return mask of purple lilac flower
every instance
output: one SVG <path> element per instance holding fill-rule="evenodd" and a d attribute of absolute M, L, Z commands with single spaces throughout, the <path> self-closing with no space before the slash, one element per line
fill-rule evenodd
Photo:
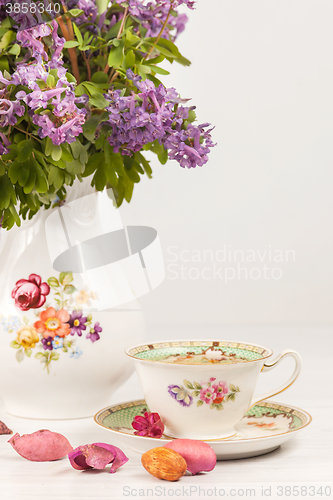
<path fill-rule="evenodd" d="M 83 317 L 83 315 L 82 311 L 78 311 L 74 310 L 71 315 L 70 318 L 69 322 L 71 329 L 71 335 L 77 334 L 78 336 L 82 336 L 82 331 L 87 329 L 85 324 L 87 320 L 87 317 Z"/>
<path fill-rule="evenodd" d="M 164 0 L 151 1 L 145 2 L 141 0 L 127 0 L 129 12 L 132 16 L 136 17 L 147 31 L 146 36 L 149 37 L 157 37 L 169 13 L 170 7 L 172 4 L 172 8 L 178 15 L 169 17 L 167 26 L 164 31 L 161 37 L 175 41 L 177 37 L 184 29 L 185 24 L 189 18 L 184 14 L 178 14 L 176 10 L 180 4 L 184 4 L 192 10 L 194 7 L 194 2 L 190 0 Z M 115 0 L 119 5 L 123 5 L 126 0 Z M 172 35 L 169 31 L 176 29 L 176 34 Z"/>
<path fill-rule="evenodd" d="M 193 401 L 192 395 L 191 397 L 189 393 L 183 386 L 173 385 L 169 385 L 168 387 L 168 391 L 171 396 L 179 403 L 183 406 L 187 407 L 191 405 Z"/>
<path fill-rule="evenodd" d="M 10 142 L 4 134 L 0 132 L 0 156 L 4 154 L 5 154 L 9 153 L 9 150 L 7 149 L 10 144 Z"/>
<path fill-rule="evenodd" d="M 50 337 L 42 338 L 43 349 L 46 350 L 53 350 L 53 337 L 49 336 Z"/>
<path fill-rule="evenodd" d="M 117 152 L 121 149 L 122 154 L 131 156 L 134 152 L 139 151 L 144 145 L 157 140 L 161 140 L 170 129 L 174 118 L 174 112 L 173 110 L 175 102 L 179 102 L 175 89 L 166 89 L 161 84 L 157 89 L 150 80 L 140 81 L 142 77 L 138 77 L 130 69 L 127 73 L 128 78 L 131 78 L 140 91 L 136 96 L 133 91 L 131 96 L 121 96 L 121 90 L 112 90 L 104 96 L 110 101 L 110 106 L 105 109 L 109 112 L 109 123 L 112 128 L 112 134 L 108 139 L 110 145 L 114 147 L 114 151 Z"/>
<path fill-rule="evenodd" d="M 37 39 L 47 36 L 51 34 L 51 28 L 46 24 L 42 24 L 31 28 L 22 30 L 17 32 L 16 39 L 22 46 L 27 48 L 32 49 L 32 57 L 39 59 L 42 57 L 46 60 L 48 59 L 47 53 L 45 52 L 43 42 Z"/>
<path fill-rule="evenodd" d="M 140 91 L 137 95 L 133 93 L 129 96 L 122 96 L 120 90 L 111 90 L 105 96 L 111 105 L 105 109 L 110 113 L 108 122 L 112 128 L 112 134 L 108 138 L 109 143 L 113 147 L 115 152 L 121 151 L 123 155 L 131 155 L 135 152 L 141 150 L 144 145 L 157 140 L 168 150 L 169 158 L 177 160 L 182 167 L 192 167 L 201 166 L 207 162 L 210 148 L 214 146 L 210 134 L 211 130 L 205 130 L 208 124 L 196 126 L 188 123 L 187 128 L 183 127 L 184 121 L 188 118 L 190 110 L 195 109 L 181 106 L 175 111 L 175 105 L 185 101 L 180 99 L 174 88 L 167 89 L 162 84 L 157 87 L 149 80 L 141 81 L 141 77 L 128 70 L 127 76 Z"/>
<path fill-rule="evenodd" d="M 212 141 L 210 133 L 213 129 L 205 130 L 210 124 L 206 123 L 198 126 L 191 124 L 190 123 L 185 131 L 185 129 L 175 130 L 165 138 L 163 143 L 168 152 L 169 158 L 178 161 L 181 167 L 194 168 L 197 166 L 203 166 L 208 160 L 208 153 L 210 152 L 210 148 L 216 145 Z"/>
<path fill-rule="evenodd" d="M 53 27 L 52 34 L 53 43 L 51 47 L 52 53 L 51 59 L 48 65 L 50 69 L 54 69 L 59 68 L 63 65 L 62 56 L 62 52 L 65 42 L 65 38 L 61 37 L 59 37 L 57 33 L 58 25 L 56 21 L 54 20 L 53 19 L 51 23 Z M 60 77 L 59 73 L 58 76 Z"/>
<path fill-rule="evenodd" d="M 98 322 L 96 322 L 93 329 L 91 329 L 89 333 L 86 336 L 87 339 L 90 339 L 93 343 L 98 340 L 100 339 L 100 337 L 99 333 L 102 332 L 102 327 L 100 327 L 100 323 Z"/>
<path fill-rule="evenodd" d="M 14 125 L 17 121 L 17 117 L 22 117 L 26 109 L 20 103 L 19 99 L 12 101 L 6 98 L 6 89 L 3 89 L 0 93 L 0 127 L 5 127 L 9 125 Z"/>

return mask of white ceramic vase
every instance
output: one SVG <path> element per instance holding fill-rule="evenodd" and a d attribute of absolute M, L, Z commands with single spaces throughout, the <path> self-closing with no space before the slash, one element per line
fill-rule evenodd
<path fill-rule="evenodd" d="M 45 222 L 51 213 L 60 209 L 54 208 L 46 211 L 42 210 L 30 221 L 23 221 L 21 228 L 15 227 L 2 236 L 0 247 L 0 278 L 1 282 L 0 303 L 0 396 L 4 401 L 6 412 L 17 416 L 39 419 L 65 419 L 91 416 L 110 403 L 111 394 L 130 376 L 134 368 L 123 351 L 127 346 L 143 340 L 145 325 L 143 314 L 136 300 L 112 309 L 99 308 L 96 304 L 103 294 L 107 294 L 107 290 L 90 289 L 83 273 L 72 273 L 70 269 L 55 270 L 51 261 L 49 248 L 57 245 L 57 227 L 47 241 Z M 76 228 L 89 238 L 96 230 L 100 216 L 100 207 L 87 196 L 93 192 L 87 182 L 81 184 L 77 182 L 68 191 L 67 202 L 80 198 L 78 205 L 69 212 L 74 233 Z"/>

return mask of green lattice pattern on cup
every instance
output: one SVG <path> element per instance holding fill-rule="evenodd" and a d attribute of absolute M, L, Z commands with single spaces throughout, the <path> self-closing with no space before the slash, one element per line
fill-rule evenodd
<path fill-rule="evenodd" d="M 118 407 L 119 409 L 115 408 L 115 411 L 103 419 L 102 424 L 111 429 L 127 429 L 133 431 L 132 424 L 131 426 L 133 420 L 136 415 L 143 415 L 145 411 L 149 411 L 147 405 L 142 403 L 135 403 L 130 406 Z M 262 405 L 258 404 L 250 409 L 245 415 L 248 416 L 260 418 L 265 414 L 283 414 L 290 415 L 290 412 L 275 408 L 274 405 L 270 406 Z M 304 422 L 295 415 L 292 415 L 293 419 L 293 422 L 289 429 L 293 430 L 300 428 Z"/>
<path fill-rule="evenodd" d="M 125 428 L 133 430 L 132 425 L 131 426 L 133 420 L 136 415 L 143 415 L 145 411 L 149 411 L 147 405 L 143 404 L 139 404 L 134 406 L 122 408 L 115 412 L 104 418 L 102 424 L 112 429 L 119 428 Z"/>
<path fill-rule="evenodd" d="M 163 360 L 169 356 L 177 354 L 184 355 L 188 352 L 193 352 L 196 354 L 202 354 L 206 350 L 212 346 L 203 346 L 190 346 L 168 347 L 159 348 L 143 351 L 134 355 L 136 359 L 137 358 L 146 360 L 157 361 Z M 245 349 L 236 348 L 232 347 L 220 346 L 222 347 L 212 349 L 221 349 L 227 354 L 235 354 L 236 358 L 244 358 L 248 361 L 256 360 L 263 358 L 263 355 L 256 352 Z"/>

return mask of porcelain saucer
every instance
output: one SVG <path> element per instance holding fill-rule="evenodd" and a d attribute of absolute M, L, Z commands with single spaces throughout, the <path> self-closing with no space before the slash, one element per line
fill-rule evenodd
<path fill-rule="evenodd" d="M 236 426 L 237 434 L 230 439 L 212 440 L 206 441 L 214 450 L 218 460 L 226 460 L 253 457 L 271 452 L 293 437 L 311 422 L 312 418 L 306 411 L 289 405 L 268 401 L 262 401 L 248 410 L 245 416 Z M 172 439 L 164 436 L 160 439 L 135 435 L 131 423 L 136 415 L 143 415 L 149 408 L 144 400 L 135 400 L 107 407 L 97 413 L 94 418 L 95 422 L 115 435 L 125 445 L 141 454 L 155 447 L 162 446 Z"/>

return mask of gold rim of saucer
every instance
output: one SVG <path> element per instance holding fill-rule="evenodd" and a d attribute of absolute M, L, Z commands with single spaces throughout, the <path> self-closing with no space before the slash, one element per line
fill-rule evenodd
<path fill-rule="evenodd" d="M 201 340 L 185 340 L 165 341 L 161 341 L 150 344 L 146 343 L 132 346 L 125 349 L 125 354 L 131 358 L 141 362 L 156 363 L 162 364 L 165 366 L 169 366 L 176 365 L 173 363 L 165 363 L 164 361 L 151 359 L 144 359 L 137 357 L 137 354 L 154 350 L 158 350 L 163 348 L 186 347 L 226 347 L 253 352 L 261 355 L 261 358 L 250 360 L 243 360 L 242 364 L 260 362 L 268 358 L 273 354 L 272 350 L 264 346 L 257 344 L 250 344 L 246 342 L 239 342 L 223 340 Z M 207 367 L 207 363 L 184 363 L 178 362 L 177 366 L 183 365 L 190 366 L 202 366 Z M 216 366 L 222 366 L 239 364 L 236 361 L 228 361 L 222 364 L 216 364 Z"/>

